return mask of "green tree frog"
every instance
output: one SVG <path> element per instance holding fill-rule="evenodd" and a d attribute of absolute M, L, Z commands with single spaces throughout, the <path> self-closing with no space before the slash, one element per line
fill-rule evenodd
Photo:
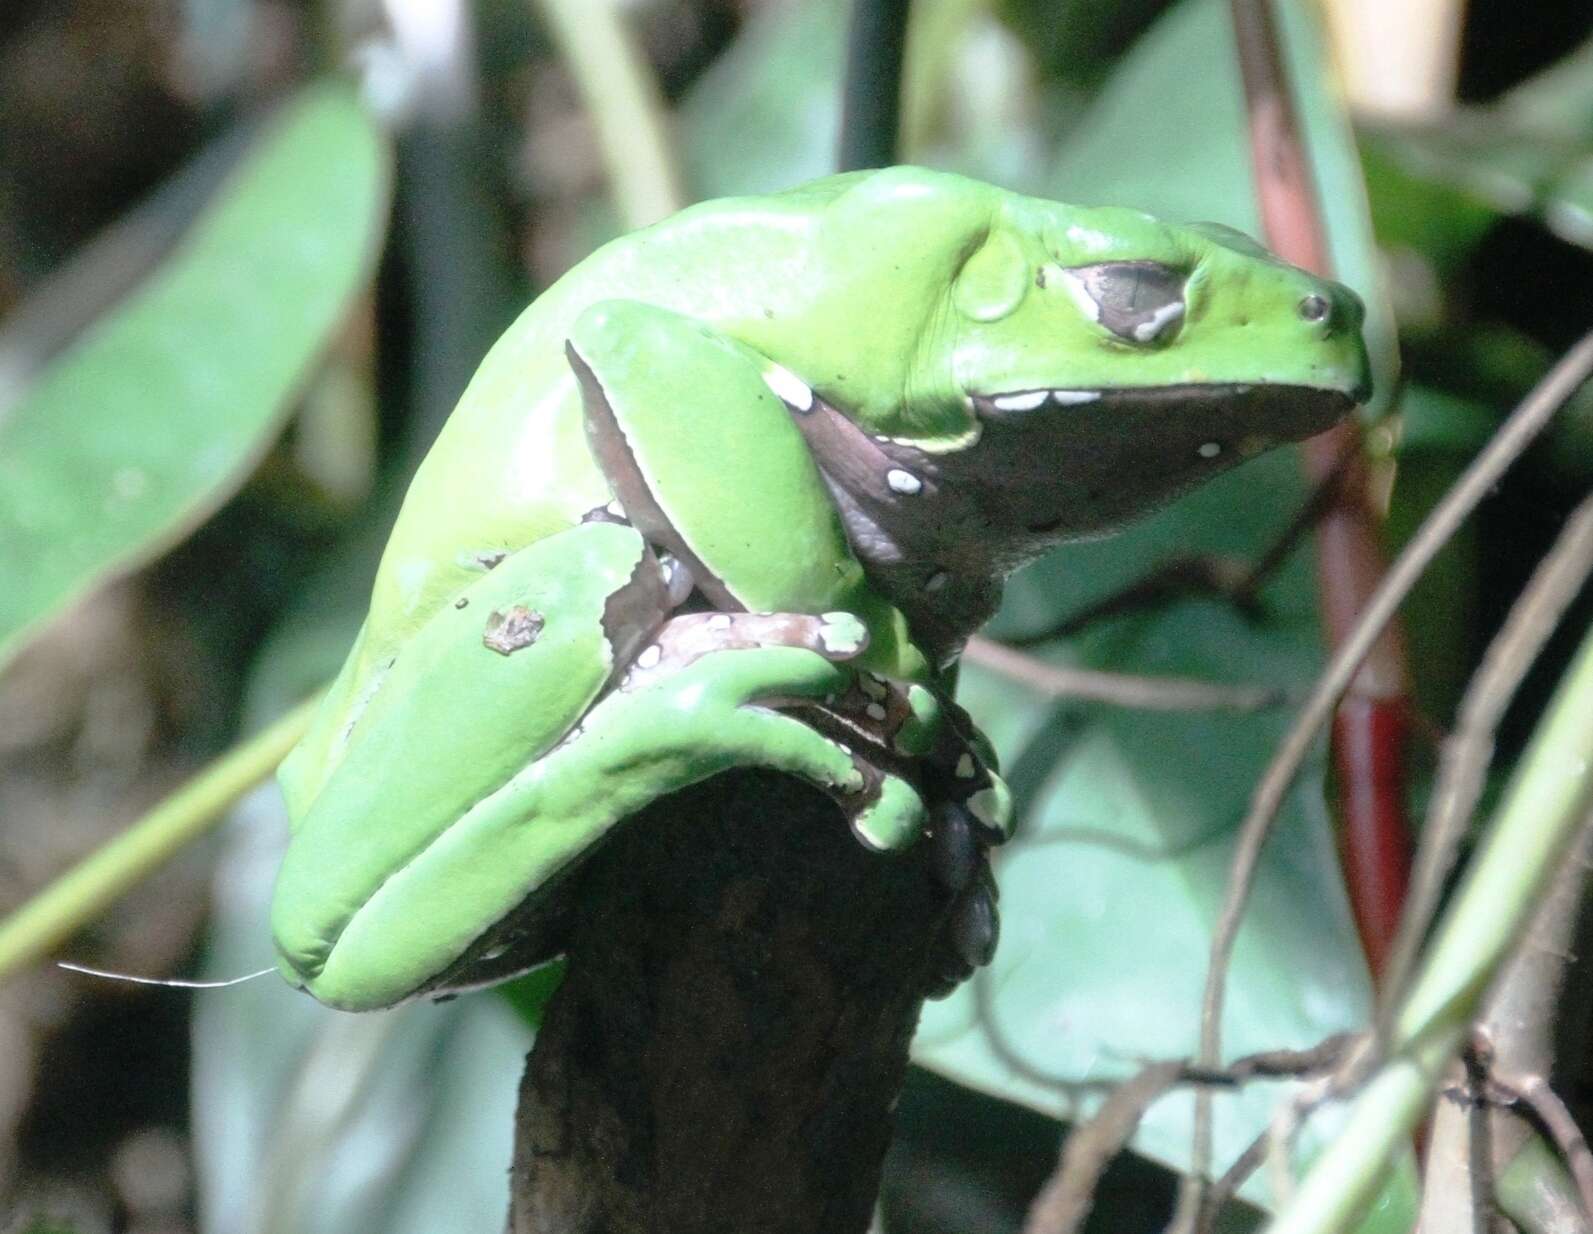
<path fill-rule="evenodd" d="M 961 947 L 969 964 L 988 958 L 994 920 L 977 847 L 1004 834 L 1010 805 L 986 744 L 948 697 L 946 674 L 969 635 L 995 610 L 1006 574 L 1057 541 L 1105 531 L 1263 449 L 1324 430 L 1368 393 L 1360 304 L 1350 291 L 1279 262 L 1239 233 L 1213 225 L 1172 226 L 1130 209 L 1077 207 L 1017 195 L 955 175 L 904 167 L 831 177 L 776 195 L 711 201 L 603 247 L 543 293 L 491 349 L 413 481 L 379 567 L 367 622 L 307 735 L 280 772 L 294 829 L 274 893 L 273 927 L 281 972 L 326 1004 L 360 1010 L 502 978 L 548 957 L 536 924 L 564 877 L 617 823 L 658 797 L 732 767 L 775 768 L 833 794 L 864 844 L 890 852 L 932 834 L 938 869 L 963 898 Z"/>

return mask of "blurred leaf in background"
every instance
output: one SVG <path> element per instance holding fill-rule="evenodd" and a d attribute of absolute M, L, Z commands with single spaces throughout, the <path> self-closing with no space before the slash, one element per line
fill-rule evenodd
<path fill-rule="evenodd" d="M 271 443 L 320 354 L 371 270 L 385 216 L 386 170 L 382 139 L 349 86 L 324 84 L 291 105 L 161 269 L 47 370 L 17 404 L 0 413 L 0 578 L 0 664 L 37 626 L 96 583 L 141 563 L 184 536 L 237 488 Z"/>

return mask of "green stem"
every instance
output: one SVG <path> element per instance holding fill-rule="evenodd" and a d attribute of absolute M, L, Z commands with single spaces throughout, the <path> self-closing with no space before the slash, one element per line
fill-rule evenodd
<path fill-rule="evenodd" d="M 1516 771 L 1474 863 L 1436 933 L 1425 962 L 1395 1022 L 1393 1054 L 1354 1101 L 1344 1125 L 1311 1168 L 1294 1198 L 1266 1229 L 1266 1234 L 1336 1234 L 1347 1227 L 1373 1196 L 1386 1167 L 1427 1108 L 1438 1077 L 1463 1042 L 1484 992 L 1517 941 L 1522 927 L 1593 803 L 1593 636 L 1590 630 Z"/>
<path fill-rule="evenodd" d="M 855 0 L 848 46 L 838 170 L 849 171 L 888 166 L 897 161 L 902 89 L 902 75 L 909 21 L 910 0 Z"/>
<path fill-rule="evenodd" d="M 1576 1187 L 1564 1164 L 1543 1137 L 1533 1132 L 1495 1179 L 1494 1194 L 1501 1212 L 1525 1234 L 1590 1234 L 1589 1216 L 1585 1213 Z"/>
<path fill-rule="evenodd" d="M 103 911 L 109 904 L 206 829 L 251 788 L 269 776 L 306 729 L 318 698 L 312 698 L 286 713 L 267 728 L 225 753 L 108 843 L 104 844 L 0 923 L 0 980 L 39 959 Z"/>
<path fill-rule="evenodd" d="M 613 0 L 537 0 L 549 27 L 562 51 L 596 129 L 614 199 L 627 229 L 645 226 L 677 212 L 686 202 L 668 134 L 664 103 L 655 80 L 628 31 Z"/>

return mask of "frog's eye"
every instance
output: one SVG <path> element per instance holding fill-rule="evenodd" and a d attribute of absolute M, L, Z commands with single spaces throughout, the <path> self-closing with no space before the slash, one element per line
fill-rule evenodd
<path fill-rule="evenodd" d="M 1179 270 L 1154 261 L 1125 261 L 1070 268 L 1064 271 L 1068 288 L 1087 315 L 1117 336 L 1129 342 L 1148 344 L 1167 340 L 1176 329 L 1186 312 L 1183 294 L 1185 275 Z"/>

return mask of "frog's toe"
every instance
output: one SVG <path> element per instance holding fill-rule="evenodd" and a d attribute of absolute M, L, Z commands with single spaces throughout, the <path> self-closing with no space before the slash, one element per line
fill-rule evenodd
<path fill-rule="evenodd" d="M 772 710 L 741 709 L 732 729 L 726 732 L 722 752 L 728 756 L 729 765 L 758 766 L 791 774 L 806 780 L 835 798 L 846 809 L 875 799 L 875 788 L 847 749 L 794 718 Z"/>
<path fill-rule="evenodd" d="M 938 880 L 951 892 L 958 893 L 967 887 L 976 874 L 983 857 L 983 848 L 973 832 L 976 825 L 965 806 L 951 801 L 943 801 L 936 804 L 930 829 L 930 852 L 931 866 Z"/>
<path fill-rule="evenodd" d="M 869 785 L 855 800 L 840 799 L 854 833 L 863 844 L 876 851 L 898 851 L 911 845 L 924 830 L 926 811 L 919 793 L 901 777 L 864 766 L 860 770 Z"/>
<path fill-rule="evenodd" d="M 999 938 L 999 918 L 996 887 L 988 865 L 981 863 L 978 870 L 954 901 L 934 945 L 931 962 L 931 975 L 927 983 L 925 996 L 932 999 L 945 997 L 979 968 L 988 965 L 993 958 Z"/>
<path fill-rule="evenodd" d="M 948 928 L 950 942 L 957 956 L 972 969 L 988 965 L 993 957 L 999 938 L 999 918 L 993 881 L 982 878 L 975 882 L 954 906 Z"/>
<path fill-rule="evenodd" d="M 965 804 L 969 812 L 986 831 L 993 843 L 1003 843 L 1012 835 L 1014 812 L 1011 791 L 1003 778 L 992 771 L 987 771 L 987 781 L 966 799 Z"/>

